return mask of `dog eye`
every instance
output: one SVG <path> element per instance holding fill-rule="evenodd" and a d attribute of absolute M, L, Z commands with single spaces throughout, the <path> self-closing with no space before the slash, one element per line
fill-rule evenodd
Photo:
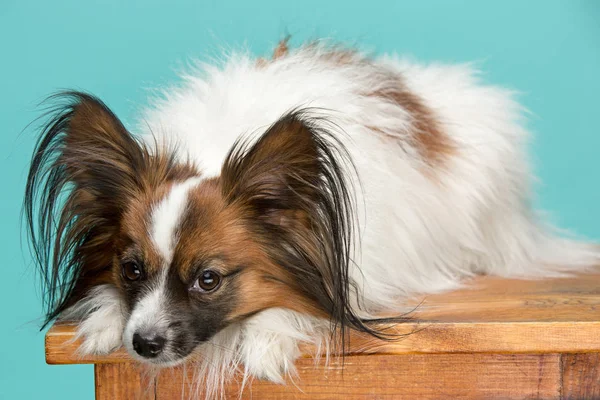
<path fill-rule="evenodd" d="M 142 277 L 143 273 L 143 269 L 138 263 L 134 262 L 126 262 L 122 264 L 122 273 L 125 278 L 130 281 L 137 281 Z"/>
<path fill-rule="evenodd" d="M 194 283 L 191 289 L 203 292 L 211 292 L 217 289 L 221 282 L 221 277 L 217 272 L 209 270 L 204 271 Z"/>

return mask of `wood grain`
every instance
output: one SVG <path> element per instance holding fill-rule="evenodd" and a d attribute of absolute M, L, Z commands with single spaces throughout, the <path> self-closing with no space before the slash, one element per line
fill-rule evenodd
<path fill-rule="evenodd" d="M 600 399 L 600 274 L 572 278 L 541 281 L 505 280 L 487 277 L 472 281 L 467 288 L 455 292 L 415 299 L 406 309 L 419 305 L 413 314 L 414 322 L 395 326 L 397 333 L 411 333 L 399 341 L 385 342 L 355 332 L 350 339 L 350 352 L 343 366 L 339 358 L 332 357 L 329 365 L 317 364 L 309 357 L 297 360 L 298 376 L 286 385 L 277 385 L 257 380 L 242 389 L 236 380 L 225 387 L 226 398 L 241 398 L 267 399 L 441 399 L 516 399 L 529 398 L 552 399 Z M 204 398 L 202 394 L 193 392 L 193 366 L 185 366 L 163 371 L 157 377 L 150 379 L 145 368 L 134 364 L 122 348 L 107 356 L 83 356 L 79 354 L 74 325 L 57 324 L 46 334 L 46 360 L 52 364 L 95 363 L 96 398 L 100 400 L 142 399 L 161 400 L 193 398 Z M 305 348 L 306 355 L 314 349 Z"/>
<path fill-rule="evenodd" d="M 295 380 L 297 386 L 290 382 L 285 385 L 278 385 L 256 380 L 243 390 L 241 399 L 285 399 L 344 400 L 373 399 L 523 399 L 527 398 L 558 399 L 560 394 L 560 361 L 558 355 L 503 355 L 437 354 L 433 355 L 395 355 L 350 356 L 346 359 L 343 368 L 337 361 L 326 367 L 322 365 L 315 366 L 311 360 L 303 359 L 298 362 L 298 376 Z M 183 381 L 184 374 L 181 369 L 158 377 L 156 400 L 170 400 L 192 398 L 204 398 L 204 394 L 196 395 L 189 383 L 193 380 L 191 374 Z M 240 393 L 240 384 L 234 383 L 227 386 L 224 398 L 237 398 Z"/>
<path fill-rule="evenodd" d="M 72 324 L 58 323 L 49 329 L 45 337 L 45 348 L 46 362 L 49 364 L 98 364 L 131 361 L 131 359 L 123 347 L 110 354 L 104 356 L 84 355 L 79 350 L 81 342 L 76 336 L 76 326 Z"/>
<path fill-rule="evenodd" d="M 99 364 L 95 366 L 95 396 L 96 400 L 135 400 L 139 399 L 150 400 L 155 400 L 155 380 L 145 376 L 143 372 L 132 363 L 116 363 L 114 364 Z"/>
<path fill-rule="evenodd" d="M 600 399 L 600 353 L 590 353 L 588 354 L 565 354 L 561 356 L 562 381 L 561 385 L 562 389 L 562 399 L 568 400 L 585 399 Z"/>
<path fill-rule="evenodd" d="M 419 304 L 412 316 L 421 322 L 400 325 L 394 328 L 400 333 L 413 333 L 398 341 L 385 342 L 354 333 L 350 342 L 350 354 L 373 353 L 397 354 L 442 353 L 579 353 L 600 351 L 600 273 L 572 278 L 540 281 L 522 281 L 485 277 L 473 281 L 464 290 L 416 299 L 407 309 Z M 49 330 L 46 336 L 46 360 L 50 364 L 95 363 L 113 363 L 129 361 L 127 354 L 121 349 L 107 356 L 83 356 L 78 353 L 79 342 L 75 339 L 75 327 L 71 325 L 57 324 Z M 313 349 L 306 348 L 304 353 L 311 354 Z"/>
<path fill-rule="evenodd" d="M 234 382 L 225 388 L 225 398 L 260 399 L 342 399 L 346 400 L 371 399 L 480 399 L 484 398 L 523 399 L 527 398 L 556 399 L 560 398 L 560 355 L 530 355 L 456 354 L 452 355 L 439 354 L 435 355 L 397 355 L 349 356 L 342 365 L 334 360 L 329 366 L 316 365 L 306 358 L 298 362 L 298 375 L 294 382 L 281 385 L 256 380 L 242 390 L 239 384 Z M 181 368 L 163 371 L 155 381 L 147 381 L 140 370 L 127 363 L 101 364 L 96 367 L 96 399 L 101 400 L 120 400 L 133 399 L 166 400 L 204 398 L 205 393 L 193 386 L 193 373 L 187 373 Z"/>

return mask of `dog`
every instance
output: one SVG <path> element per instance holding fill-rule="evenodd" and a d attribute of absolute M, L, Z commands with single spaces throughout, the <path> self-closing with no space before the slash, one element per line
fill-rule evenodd
<path fill-rule="evenodd" d="M 82 353 L 104 355 L 123 345 L 132 357 L 151 366 L 166 367 L 193 360 L 209 394 L 240 369 L 246 378 L 255 377 L 281 383 L 292 372 L 302 342 L 327 350 L 340 345 L 349 329 L 384 339 L 392 339 L 385 329 L 392 313 L 401 321 L 407 298 L 454 289 L 471 277 L 482 274 L 522 278 L 542 278 L 583 271 L 599 263 L 599 246 L 562 237 L 531 208 L 531 175 L 526 156 L 527 131 L 522 109 L 511 91 L 482 83 L 473 65 L 424 65 L 393 57 L 371 58 L 355 50 L 316 41 L 291 51 L 283 41 L 272 59 L 256 59 L 245 53 L 233 53 L 220 65 L 203 65 L 182 77 L 181 84 L 164 90 L 141 114 L 134 136 L 104 103 L 86 92 L 67 92 L 56 95 L 32 158 L 24 202 L 26 220 L 45 291 L 46 324 L 54 320 L 77 320 Z"/>

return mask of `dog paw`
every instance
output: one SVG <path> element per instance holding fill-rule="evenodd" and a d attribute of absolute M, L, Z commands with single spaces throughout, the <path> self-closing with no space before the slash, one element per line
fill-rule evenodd
<path fill-rule="evenodd" d="M 107 285 L 100 285 L 92 290 L 84 299 L 65 312 L 61 318 L 79 321 L 76 338 L 83 340 L 78 352 L 85 354 L 89 354 L 100 355 L 107 354 L 115 350 L 121 346 L 124 327 L 124 316 L 122 310 L 122 302 L 115 287 Z"/>
<path fill-rule="evenodd" d="M 78 334 L 82 339 L 82 343 L 79 350 L 82 354 L 105 355 L 111 353 L 122 345 L 123 324 L 119 321 L 106 321 L 106 325 L 102 327 L 97 327 L 83 326 L 78 329 Z"/>

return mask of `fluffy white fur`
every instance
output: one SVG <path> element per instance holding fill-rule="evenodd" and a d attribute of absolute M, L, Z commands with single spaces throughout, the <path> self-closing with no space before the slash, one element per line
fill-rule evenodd
<path fill-rule="evenodd" d="M 122 301 L 118 291 L 114 286 L 106 284 L 98 286 L 91 290 L 85 299 L 79 302 L 61 315 L 61 319 L 66 320 L 76 320 L 81 321 L 78 326 L 77 333 L 74 340 L 81 338 L 83 342 L 79 349 L 80 354 L 107 354 L 117 349 L 122 343 L 122 338 L 126 315 Z"/>
<path fill-rule="evenodd" d="M 324 117 L 341 128 L 339 139 L 347 146 L 359 175 L 355 181 L 360 239 L 354 257 L 357 267 L 351 271 L 351 278 L 359 285 L 361 297 L 353 300 L 366 306 L 359 313 L 366 316 L 385 310 L 402 310 L 403 300 L 416 294 L 437 292 L 458 287 L 463 279 L 481 272 L 509 277 L 545 277 L 583 269 L 600 261 L 598 248 L 558 237 L 551 228 L 540 221 L 530 207 L 530 173 L 525 154 L 529 134 L 524 127 L 521 108 L 510 91 L 481 83 L 477 73 L 471 65 L 421 65 L 386 56 L 374 63 L 350 63 L 334 67 L 321 56 L 324 48 L 318 46 L 301 50 L 258 68 L 256 60 L 245 54 L 232 54 L 222 66 L 203 65 L 196 71 L 184 77 L 182 86 L 165 90 L 164 97 L 143 114 L 142 133 L 158 137 L 160 142 L 174 143 L 208 175 L 218 175 L 226 154 L 240 135 L 258 135 L 290 109 L 309 107 L 308 116 Z M 226 329 L 201 348 L 198 375 L 204 377 L 210 392 L 240 366 L 244 366 L 246 377 L 255 376 L 281 382 L 285 375 L 293 371 L 300 341 L 320 343 L 328 326 L 325 322 L 287 310 L 273 309 Z M 386 87 L 382 72 L 400 73 L 405 84 L 433 112 L 443 131 L 456 145 L 456 152 L 432 168 L 411 143 L 414 133 L 410 113 L 377 97 L 362 95 Z M 100 291 L 91 303 L 101 305 L 81 324 L 80 331 L 87 338 L 84 351 L 103 352 L 115 345 L 112 333 L 100 336 L 91 328 L 106 329 L 108 317 L 116 329 L 122 329 L 122 322 L 108 311 L 118 308 L 106 292 Z M 377 126 L 377 133 L 366 126 Z"/>
<path fill-rule="evenodd" d="M 196 369 L 192 385 L 197 389 L 202 388 L 205 392 L 206 398 L 212 398 L 219 394 L 223 384 L 241 370 L 243 376 L 242 387 L 255 378 L 264 379 L 283 384 L 286 376 L 293 379 L 295 372 L 294 361 L 300 354 L 299 346 L 301 342 L 313 344 L 317 358 L 322 352 L 327 353 L 329 344 L 328 321 L 320 320 L 310 316 L 283 309 L 271 309 L 262 312 L 242 323 L 233 324 L 220 332 L 208 342 L 201 346 L 196 357 L 189 365 Z"/>

